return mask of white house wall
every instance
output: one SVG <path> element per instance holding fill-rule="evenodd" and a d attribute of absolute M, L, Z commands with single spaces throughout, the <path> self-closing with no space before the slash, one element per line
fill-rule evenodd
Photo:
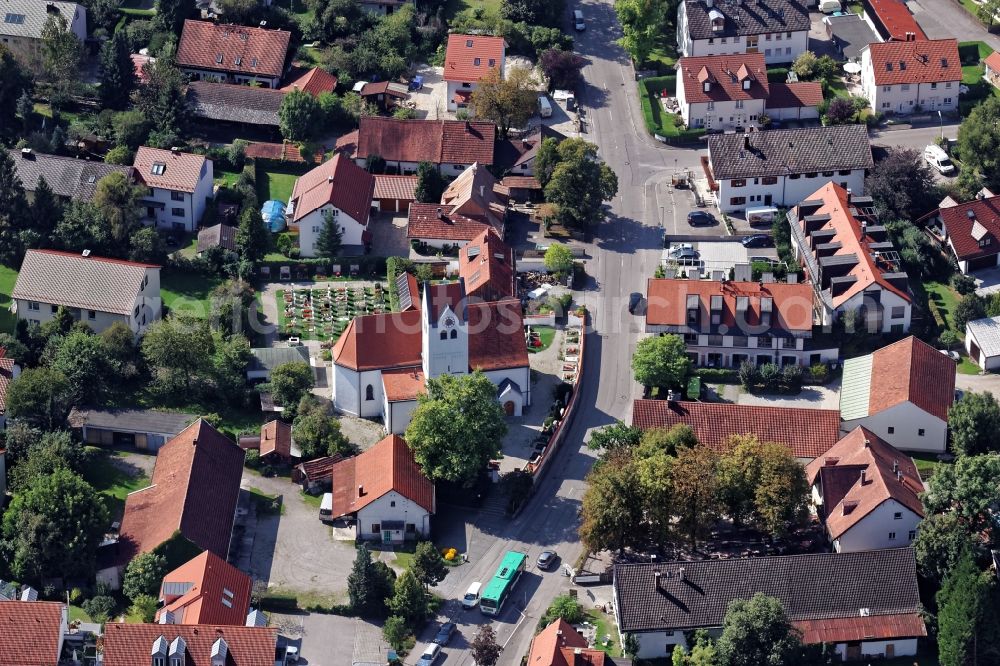
<path fill-rule="evenodd" d="M 928 452 L 940 453 L 946 451 L 947 431 L 946 423 L 909 402 L 905 402 L 864 418 L 841 422 L 841 431 L 849 432 L 859 425 L 864 426 L 885 441 L 903 451 Z M 919 435 L 919 429 L 924 429 L 924 436 Z M 893 434 L 888 432 L 889 427 L 893 427 Z"/>
<path fill-rule="evenodd" d="M 412 175 L 416 173 L 419 163 L 385 159 L 387 170 L 395 169 L 399 174 L 408 175 Z M 446 176 L 456 177 L 464 172 L 473 162 L 460 164 L 452 163 L 437 163 L 431 162 L 436 165 L 441 173 Z M 357 165 L 362 168 L 367 168 L 367 158 L 355 158 L 354 160 Z"/>
<path fill-rule="evenodd" d="M 643 632 L 634 634 L 638 644 L 638 650 L 635 656 L 639 659 L 652 659 L 670 657 L 676 644 L 686 648 L 687 644 L 683 631 L 674 631 L 672 632 Z"/>
<path fill-rule="evenodd" d="M 415 535 L 430 536 L 430 514 L 427 510 L 395 491 L 390 492 L 368 504 L 357 513 L 357 537 L 361 539 L 381 539 L 381 532 L 377 533 L 373 532 L 371 528 L 376 524 L 380 525 L 385 521 L 401 521 L 405 524 L 413 524 L 415 528 Z M 357 492 L 356 488 L 352 491 Z"/>
<path fill-rule="evenodd" d="M 410 401 L 386 402 L 383 407 L 388 417 L 385 421 L 386 433 L 403 435 L 412 418 L 412 415 L 418 403 L 415 399 Z"/>
<path fill-rule="evenodd" d="M 505 379 L 509 379 L 517 384 L 521 391 L 525 406 L 529 406 L 531 403 L 530 367 L 521 367 L 499 370 L 495 370 L 485 371 L 484 373 L 495 386 L 499 386 Z"/>
<path fill-rule="evenodd" d="M 982 351 L 982 347 L 971 332 L 967 328 L 967 333 L 965 339 L 965 347 L 972 360 L 985 370 L 990 371 L 1000 368 L 1000 356 L 988 356 Z M 978 356 L 973 357 L 972 350 L 973 342 L 978 349 Z"/>
<path fill-rule="evenodd" d="M 700 56 L 733 54 L 749 52 L 758 52 L 764 55 L 766 64 L 792 62 L 800 54 L 808 49 L 808 31 L 797 31 L 790 33 L 769 33 L 757 35 L 757 48 L 747 48 L 748 36 L 741 36 L 693 40 L 689 33 L 685 2 L 680 2 L 678 9 L 677 32 L 677 45 L 682 56 Z"/>
<path fill-rule="evenodd" d="M 921 517 L 894 499 L 889 499 L 884 502 L 839 537 L 834 543 L 836 552 L 851 552 L 908 546 L 912 541 L 910 533 L 915 533 L 921 521 Z M 897 513 L 901 515 L 899 519 L 893 518 Z M 890 538 L 890 534 L 894 534 L 895 538 Z"/>
<path fill-rule="evenodd" d="M 861 53 L 862 85 L 865 97 L 876 111 L 884 113 L 909 114 L 917 111 L 917 106 L 924 112 L 942 111 L 947 112 L 956 110 L 958 106 L 960 79 L 960 75 L 953 81 L 934 83 L 920 83 L 885 85 L 880 86 L 875 83 L 875 76 L 870 50 L 866 48 Z"/>
<path fill-rule="evenodd" d="M 342 245 L 363 245 L 362 235 L 366 228 L 350 215 L 330 204 L 328 204 L 318 209 L 313 211 L 298 220 L 299 235 L 299 244 L 301 256 L 306 257 L 316 257 L 316 243 L 324 222 L 323 212 L 327 210 L 337 210 L 335 219 L 342 232 Z"/>
<path fill-rule="evenodd" d="M 718 206 L 721 212 L 726 213 L 742 212 L 749 207 L 768 205 L 792 207 L 804 200 L 829 182 L 834 182 L 851 191 L 854 195 L 862 195 L 864 186 L 864 169 L 855 169 L 846 174 L 835 171 L 830 175 L 822 175 L 829 172 L 816 172 L 816 176 L 808 177 L 804 174 L 792 174 L 800 177 L 777 176 L 775 184 L 765 185 L 763 178 L 746 178 L 746 185 L 742 187 L 733 187 L 731 179 L 719 180 Z M 745 197 L 745 202 L 735 204 L 731 202 L 733 197 Z M 772 200 L 767 201 L 768 194 Z"/>
<path fill-rule="evenodd" d="M 152 207 L 152 221 L 157 228 L 172 230 L 177 225 L 187 232 L 195 231 L 203 216 L 208 202 L 212 199 L 213 189 L 214 170 L 212 161 L 206 159 L 197 185 L 193 193 L 178 192 L 179 200 L 174 199 L 172 190 L 157 187 L 149 188 L 147 195 L 142 199 L 159 203 L 162 207 Z M 143 212 L 147 221 L 151 218 L 144 205 Z"/>
<path fill-rule="evenodd" d="M 358 372 L 342 366 L 333 365 L 334 376 L 332 397 L 335 408 L 343 412 L 366 418 L 376 418 L 382 416 L 382 410 L 384 398 L 381 372 L 377 370 Z M 368 385 L 373 386 L 373 400 L 365 399 Z"/>
<path fill-rule="evenodd" d="M 912 304 L 891 291 L 879 288 L 880 294 L 880 302 L 884 309 L 881 329 L 882 333 L 894 332 L 906 332 L 910 329 L 912 313 Z M 865 305 L 865 292 L 860 292 L 837 307 L 837 312 L 857 311 Z M 892 317 L 893 308 L 899 308 L 903 308 L 903 317 Z"/>

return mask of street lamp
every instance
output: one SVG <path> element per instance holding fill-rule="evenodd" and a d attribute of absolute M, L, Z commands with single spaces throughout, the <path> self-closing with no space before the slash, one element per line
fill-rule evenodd
<path fill-rule="evenodd" d="M 943 128 L 943 118 L 942 111 L 938 110 L 939 119 L 940 125 L 940 135 L 942 140 L 944 139 Z"/>

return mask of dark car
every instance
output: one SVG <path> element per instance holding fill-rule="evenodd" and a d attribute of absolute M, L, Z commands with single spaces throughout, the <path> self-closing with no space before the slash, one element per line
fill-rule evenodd
<path fill-rule="evenodd" d="M 629 297 L 628 310 L 630 314 L 635 314 L 636 311 L 641 303 L 642 299 L 642 294 L 638 292 L 632 292 Z"/>
<path fill-rule="evenodd" d="M 537 564 L 540 569 L 546 570 L 553 567 L 558 557 L 555 551 L 549 550 L 545 550 L 537 557 Z"/>
<path fill-rule="evenodd" d="M 687 219 L 689 226 L 711 226 L 717 223 L 715 219 L 711 214 L 702 211 L 693 211 L 688 214 Z"/>
<path fill-rule="evenodd" d="M 449 622 L 442 624 L 433 641 L 432 642 L 442 646 L 446 646 L 456 629 L 456 624 L 452 622 Z"/>
<path fill-rule="evenodd" d="M 774 244 L 771 236 L 764 234 L 759 234 L 755 235 L 747 236 L 741 239 L 741 244 L 747 248 L 755 248 L 770 247 Z"/>

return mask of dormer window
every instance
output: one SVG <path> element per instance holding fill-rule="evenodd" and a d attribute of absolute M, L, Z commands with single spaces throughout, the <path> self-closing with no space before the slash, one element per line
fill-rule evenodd
<path fill-rule="evenodd" d="M 240 57 L 236 57 L 234 61 L 234 66 L 240 66 L 242 62 L 242 58 Z"/>
<path fill-rule="evenodd" d="M 773 303 L 773 299 L 769 297 L 762 297 L 760 301 L 761 317 L 761 325 L 771 325 L 771 319 Z"/>
<path fill-rule="evenodd" d="M 220 637 L 213 643 L 211 651 L 211 666 L 225 666 L 228 654 L 228 645 L 224 638 Z"/>
<path fill-rule="evenodd" d="M 751 80 L 749 79 L 745 79 L 742 84 L 743 90 L 749 90 L 751 86 Z"/>
<path fill-rule="evenodd" d="M 216 64 L 222 64 L 223 60 L 223 54 L 219 53 L 216 58 Z"/>
<path fill-rule="evenodd" d="M 166 165 L 164 162 L 154 162 L 151 167 L 150 171 L 151 175 L 163 175 L 165 171 Z"/>
<path fill-rule="evenodd" d="M 254 68 L 256 68 L 258 64 L 258 61 L 256 57 L 252 58 L 251 59 L 250 66 Z"/>
<path fill-rule="evenodd" d="M 472 48 L 473 44 L 473 40 L 472 39 L 468 39 L 467 41 L 466 39 L 466 47 L 468 48 Z"/>
<path fill-rule="evenodd" d="M 899 67 L 900 71 L 905 71 L 906 69 L 906 62 L 904 61 L 900 61 L 899 63 Z"/>
<path fill-rule="evenodd" d="M 496 66 L 496 60 L 491 58 L 488 62 L 488 66 L 491 67 L 491 68 Z"/>
<path fill-rule="evenodd" d="M 186 640 L 182 637 L 178 636 L 170 643 L 169 654 L 169 666 L 185 666 Z"/>
<path fill-rule="evenodd" d="M 166 666 L 166 662 L 169 646 L 167 639 L 163 635 L 159 635 L 153 642 L 150 655 L 151 657 L 151 666 Z"/>
<path fill-rule="evenodd" d="M 479 66 L 481 65 L 481 58 L 477 57 L 474 60 L 474 65 L 478 67 Z"/>
<path fill-rule="evenodd" d="M 889 72 L 893 71 L 893 64 L 890 62 L 886 62 L 885 65 L 886 71 L 890 71 Z"/>
<path fill-rule="evenodd" d="M 686 307 L 687 305 L 687 321 L 688 325 L 697 325 L 699 322 L 699 311 L 700 303 L 698 295 L 687 295 Z"/>
<path fill-rule="evenodd" d="M 710 92 L 711 88 L 711 84 L 710 81 L 705 81 L 703 84 L 703 88 L 704 92 Z"/>

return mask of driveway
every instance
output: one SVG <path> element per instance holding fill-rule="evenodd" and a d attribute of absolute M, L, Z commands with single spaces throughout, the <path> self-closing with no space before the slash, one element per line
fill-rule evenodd
<path fill-rule="evenodd" d="M 290 644 L 298 646 L 300 651 L 299 664 L 310 666 L 348 666 L 353 663 L 359 663 L 352 659 L 352 651 L 349 646 L 354 645 L 359 632 L 355 630 L 358 624 L 366 624 L 360 620 L 350 617 L 312 613 L 287 614 L 271 613 L 270 617 L 271 625 L 279 627 L 280 634 L 290 639 Z M 375 663 L 384 664 L 384 655 L 382 660 Z"/>
<path fill-rule="evenodd" d="M 404 257 L 409 256 L 410 246 L 407 237 L 407 214 L 394 214 L 380 212 L 374 216 L 371 229 L 373 236 L 372 243 L 373 253 L 378 256 L 393 257 L 391 256 Z"/>

